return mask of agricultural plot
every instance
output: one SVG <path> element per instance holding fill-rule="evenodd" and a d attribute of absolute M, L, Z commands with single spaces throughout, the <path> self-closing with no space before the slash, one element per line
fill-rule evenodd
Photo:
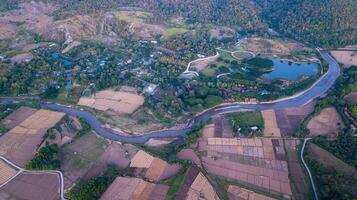
<path fill-rule="evenodd" d="M 184 179 L 182 184 L 176 197 L 176 200 L 186 200 L 199 199 L 214 200 L 218 200 L 220 199 L 217 194 L 215 190 L 206 177 L 201 173 L 197 167 L 193 166 L 188 170 L 188 171 Z"/>
<path fill-rule="evenodd" d="M 99 200 L 130 200 L 134 199 L 147 200 L 165 200 L 165 198 L 169 188 L 168 186 L 158 184 L 150 183 L 138 178 L 121 177 L 117 177 L 114 181 L 102 196 Z"/>
<path fill-rule="evenodd" d="M 4 184 L 5 183 L 11 179 L 12 177 L 16 175 L 17 171 L 16 169 L 9 165 L 4 161 L 1 158 L 0 160 L 0 185 Z"/>
<path fill-rule="evenodd" d="M 9 115 L 4 119 L 3 119 L 2 123 L 8 127 L 9 128 L 13 128 L 18 125 L 33 114 L 37 111 L 36 109 L 27 107 L 20 107 Z"/>
<path fill-rule="evenodd" d="M 287 160 L 289 168 L 290 177 L 291 183 L 291 187 L 294 198 L 298 200 L 304 200 L 309 198 L 310 194 L 309 182 L 306 176 L 305 171 L 305 170 L 301 164 L 297 149 L 300 144 L 300 140 L 290 139 L 285 139 L 284 142 L 285 147 L 287 156 Z"/>
<path fill-rule="evenodd" d="M 9 159 L 19 166 L 24 167 L 28 161 L 32 159 L 36 152 L 36 150 L 41 143 L 48 129 L 52 127 L 60 121 L 65 114 L 64 113 L 56 112 L 42 109 L 37 111 L 28 117 L 0 138 L 0 155 L 1 155 Z"/>
<path fill-rule="evenodd" d="M 285 157 L 285 152 L 282 139 L 260 138 L 209 138 L 206 140 L 201 140 L 199 143 L 199 148 L 203 165 L 208 172 L 240 183 L 260 190 L 274 194 L 291 196 L 292 194 L 290 186 L 290 181 L 288 175 L 288 166 Z"/>
<path fill-rule="evenodd" d="M 140 150 L 135 155 L 131 160 L 130 167 L 134 168 L 141 169 L 144 175 L 144 177 L 152 181 L 158 181 L 169 178 L 177 174 L 180 170 L 180 166 L 178 165 L 171 165 L 169 164 L 165 161 L 161 159 L 152 156 L 144 151 Z"/>
<path fill-rule="evenodd" d="M 107 146 L 107 142 L 104 139 L 100 138 L 94 134 L 88 133 L 71 143 L 65 146 L 61 150 L 61 170 L 64 176 L 65 190 L 71 188 L 79 179 L 83 177 L 94 164 L 100 157 L 104 152 Z"/>
<path fill-rule="evenodd" d="M 268 196 L 257 193 L 251 190 L 246 189 L 238 186 L 233 185 L 229 185 L 228 190 L 227 188 L 228 195 L 230 200 L 273 200 L 275 199 Z"/>
<path fill-rule="evenodd" d="M 345 67 L 349 67 L 353 65 L 357 65 L 357 52 L 355 51 L 353 51 L 357 49 L 357 46 L 348 46 L 350 47 L 346 47 L 346 49 L 351 49 L 351 51 L 331 51 L 332 56 L 340 63 L 342 63 Z"/>
<path fill-rule="evenodd" d="M 216 54 L 216 55 L 204 58 L 205 59 L 199 59 L 193 62 L 192 62 L 190 67 L 194 68 L 198 71 L 201 71 L 207 68 L 209 64 L 214 62 L 218 59 L 219 55 L 220 54 Z"/>
<path fill-rule="evenodd" d="M 60 182 L 59 178 L 57 174 L 43 173 L 37 173 L 23 172 L 1 188 L 4 191 L 0 191 L 0 198 L 2 195 L 13 196 L 8 200 L 13 199 L 39 200 L 55 200 L 59 199 L 60 195 L 59 193 L 60 189 Z"/>
<path fill-rule="evenodd" d="M 126 114 L 130 114 L 132 113 L 141 106 L 144 102 L 144 97 L 140 95 L 132 93 L 119 91 L 108 90 L 105 90 L 98 92 L 94 95 L 91 97 L 81 97 L 78 103 L 78 105 L 86 106 L 89 107 L 93 108 L 97 110 L 104 111 L 112 110 L 118 113 Z"/>
<path fill-rule="evenodd" d="M 104 152 L 99 158 L 91 167 L 86 173 L 83 178 L 84 180 L 88 180 L 93 177 L 98 176 L 99 176 L 105 171 L 107 166 L 110 164 L 112 164 L 121 169 L 125 168 L 130 164 L 130 160 L 136 153 L 138 151 L 137 148 L 130 144 L 121 145 L 116 143 L 112 143 L 106 148 Z"/>
<path fill-rule="evenodd" d="M 330 107 L 322 110 L 321 110 L 320 114 L 312 118 L 307 125 L 307 127 L 310 131 L 310 135 L 314 136 L 321 135 L 327 135 L 339 130 L 344 127 L 343 123 L 338 113 L 335 108 L 331 107 Z"/>
<path fill-rule="evenodd" d="M 309 114 L 313 112 L 314 108 L 315 102 L 311 102 L 301 107 L 296 107 L 277 110 L 275 110 L 275 113 L 277 121 L 278 127 L 280 130 L 282 135 L 293 135 L 298 129 L 300 125 L 303 121 Z"/>
<path fill-rule="evenodd" d="M 278 126 L 276 117 L 275 112 L 275 110 L 265 110 L 261 112 L 264 120 L 264 126 L 265 124 L 264 131 L 264 136 L 275 137 L 281 137 L 281 132 Z"/>

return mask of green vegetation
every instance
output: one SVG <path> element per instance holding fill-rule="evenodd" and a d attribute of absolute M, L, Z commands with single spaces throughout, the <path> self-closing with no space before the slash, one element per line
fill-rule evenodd
<path fill-rule="evenodd" d="M 353 104 L 351 103 L 349 104 L 348 105 L 348 109 L 354 119 L 357 119 L 357 104 Z"/>
<path fill-rule="evenodd" d="M 357 184 L 357 178 L 355 175 L 349 176 L 340 173 L 333 169 L 327 168 L 322 165 L 322 164 L 315 160 L 310 159 L 305 156 L 306 161 L 312 171 L 313 177 L 314 177 L 317 188 L 319 199 L 327 199 L 325 200 L 332 199 L 349 200 L 355 198 L 357 194 L 355 188 Z"/>
<path fill-rule="evenodd" d="M 241 112 L 237 113 L 229 114 L 227 116 L 230 120 L 231 121 L 234 133 L 238 136 L 243 134 L 245 136 L 261 136 L 264 125 L 264 122 L 260 111 L 250 111 L 248 112 Z M 256 126 L 260 129 L 256 131 L 251 130 L 251 127 L 253 127 Z"/>
<path fill-rule="evenodd" d="M 162 182 L 164 184 L 170 186 L 170 188 L 167 194 L 167 198 L 170 199 L 175 199 L 176 196 L 180 188 L 187 173 L 190 167 L 191 166 L 186 164 L 182 166 L 180 173 L 173 177 Z"/>
<path fill-rule="evenodd" d="M 18 5 L 19 1 L 17 0 L 0 0 L 0 12 L 7 11 L 18 8 Z"/>
<path fill-rule="evenodd" d="M 188 30 L 184 28 L 180 28 L 176 27 L 175 28 L 171 28 L 167 29 L 164 33 L 164 36 L 169 37 L 180 34 L 187 32 Z"/>
<path fill-rule="evenodd" d="M 317 46 L 334 47 L 339 47 L 351 44 L 356 44 L 357 40 L 357 13 L 355 12 L 357 9 L 357 5 L 355 0 L 346 0 L 342 1 L 338 0 L 271 0 L 254 0 L 263 8 L 262 13 L 263 18 L 270 24 L 272 28 L 284 34 L 289 37 L 292 37 L 300 41 L 305 41 Z"/>
<path fill-rule="evenodd" d="M 90 132 L 91 130 L 90 124 L 84 119 L 82 118 L 78 118 L 80 123 L 82 127 L 82 129 L 78 131 L 78 132 L 75 137 L 75 139 L 77 139 Z"/>
<path fill-rule="evenodd" d="M 101 196 L 115 179 L 117 176 L 124 175 L 126 171 L 121 171 L 116 168 L 116 167 L 112 165 L 108 165 L 107 169 L 102 176 L 94 177 L 87 181 L 81 181 L 73 188 L 67 193 L 64 195 L 70 200 L 96 200 L 100 198 Z"/>
<path fill-rule="evenodd" d="M 60 168 L 59 152 L 59 148 L 57 144 L 52 144 L 41 148 L 33 159 L 29 161 L 30 162 L 26 165 L 26 169 L 33 170 L 56 170 Z"/>
<path fill-rule="evenodd" d="M 185 136 L 183 141 L 179 141 L 178 143 L 170 144 L 166 145 L 162 147 L 155 148 L 146 146 L 147 145 L 138 145 L 138 147 L 156 157 L 158 157 L 169 162 L 170 163 L 179 162 L 176 157 L 176 154 L 182 150 L 182 149 L 190 147 L 190 146 L 196 142 L 199 137 L 201 137 L 202 133 L 203 124 L 199 124 L 192 127 L 190 131 Z"/>
<path fill-rule="evenodd" d="M 337 157 L 349 164 L 352 165 L 357 168 L 357 138 L 352 135 L 352 133 L 341 133 L 336 139 L 336 140 L 329 141 L 324 137 L 320 136 L 313 139 L 313 142 L 317 144 L 323 148 L 327 150 L 333 154 Z"/>

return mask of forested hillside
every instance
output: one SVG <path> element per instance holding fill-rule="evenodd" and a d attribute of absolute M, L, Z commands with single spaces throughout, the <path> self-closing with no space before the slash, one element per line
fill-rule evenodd
<path fill-rule="evenodd" d="M 315 46 L 332 47 L 339 47 L 357 43 L 357 0 L 45 0 L 48 2 L 57 4 L 59 8 L 53 15 L 58 19 L 67 17 L 73 15 L 121 9 L 137 9 L 149 11 L 155 14 L 149 19 L 151 22 L 160 23 L 168 19 L 173 16 L 182 16 L 189 22 L 193 23 L 197 22 L 208 23 L 230 26 L 242 33 L 266 33 L 267 28 L 269 27 L 286 36 L 291 37 L 303 42 L 307 42 Z M 20 0 L 0 0 L 0 11 L 10 9 Z"/>
<path fill-rule="evenodd" d="M 271 27 L 287 36 L 292 37 L 298 40 L 308 42 L 315 45 L 329 47 L 343 46 L 357 43 L 357 0 L 255 0 L 262 8 L 262 17 L 269 23 Z"/>

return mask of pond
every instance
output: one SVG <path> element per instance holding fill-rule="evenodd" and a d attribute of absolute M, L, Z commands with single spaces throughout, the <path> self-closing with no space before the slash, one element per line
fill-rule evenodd
<path fill-rule="evenodd" d="M 269 72 L 268 74 L 264 75 L 268 80 L 281 79 L 289 80 L 290 81 L 294 81 L 298 80 L 303 76 L 309 76 L 307 77 L 313 76 L 317 74 L 319 69 L 318 65 L 314 63 L 303 63 L 299 64 L 290 62 L 288 61 L 277 59 L 270 59 L 274 62 L 274 67 L 273 71 Z"/>

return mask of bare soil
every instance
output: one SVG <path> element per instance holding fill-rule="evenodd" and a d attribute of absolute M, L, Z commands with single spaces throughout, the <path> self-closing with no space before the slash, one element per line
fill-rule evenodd
<path fill-rule="evenodd" d="M 32 173 L 24 172 L 19 175 L 3 187 L 1 189 L 21 199 L 34 200 L 55 200 L 59 199 L 59 190 L 60 184 L 58 175 L 54 174 Z"/>
<path fill-rule="evenodd" d="M 344 65 L 345 67 L 349 67 L 353 65 L 357 65 L 357 52 L 355 51 L 331 51 L 332 56 L 340 63 Z M 347 46 L 346 49 L 356 50 L 357 48 L 357 46 Z"/>
<path fill-rule="evenodd" d="M 344 126 L 340 117 L 335 108 L 331 107 L 322 110 L 319 115 L 316 116 L 311 119 L 307 125 L 307 127 L 310 131 L 310 135 L 314 136 L 323 135 L 327 135 L 339 130 L 340 129 L 344 127 Z"/>

